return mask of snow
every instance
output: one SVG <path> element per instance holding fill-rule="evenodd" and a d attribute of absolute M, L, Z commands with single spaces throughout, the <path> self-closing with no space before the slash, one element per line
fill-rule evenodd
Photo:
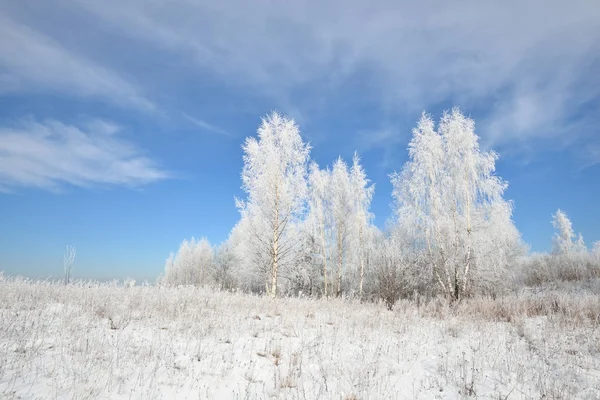
<path fill-rule="evenodd" d="M 600 317 L 576 312 L 526 316 L 526 311 L 508 321 L 482 316 L 483 302 L 452 309 L 434 302 L 425 306 L 401 300 L 391 313 L 384 305 L 339 299 L 269 298 L 188 287 L 173 288 L 149 286 L 124 287 L 113 284 L 56 284 L 7 279 L 0 283 L 0 398 L 13 399 L 77 398 L 112 399 L 141 398 L 214 399 L 376 399 L 537 398 L 600 399 Z M 578 299 L 558 298 L 563 304 L 599 304 L 593 296 L 582 294 Z M 503 300 L 519 306 L 519 298 Z"/>

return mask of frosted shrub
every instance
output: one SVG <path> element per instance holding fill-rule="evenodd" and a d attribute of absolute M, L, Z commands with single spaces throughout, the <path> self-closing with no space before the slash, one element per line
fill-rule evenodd
<path fill-rule="evenodd" d="M 591 253 L 577 253 L 568 255 L 564 254 L 535 254 L 531 256 L 523 262 L 521 274 L 523 283 L 528 286 L 536 286 L 554 282 L 567 281 L 585 281 L 597 278 L 600 278 L 600 264 Z"/>

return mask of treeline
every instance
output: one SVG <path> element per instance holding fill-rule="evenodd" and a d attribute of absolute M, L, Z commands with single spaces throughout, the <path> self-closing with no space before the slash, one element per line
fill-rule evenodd
<path fill-rule="evenodd" d="M 548 255 L 529 255 L 512 220 L 513 203 L 503 198 L 507 185 L 495 172 L 496 153 L 481 151 L 474 121 L 455 109 L 444 113 L 437 126 L 429 115 L 423 114 L 408 145 L 409 159 L 400 172 L 390 175 L 393 188 L 393 215 L 384 233 L 374 226 L 370 206 L 375 187 L 369 180 L 357 154 L 348 163 L 340 157 L 329 167 L 322 168 L 310 158 L 310 145 L 304 142 L 294 121 L 275 112 L 264 118 L 255 137 L 247 138 L 243 146 L 242 186 L 246 197 L 235 201 L 241 217 L 225 242 L 214 247 L 205 239 L 184 240 L 177 253 L 169 256 L 160 283 L 172 285 L 213 285 L 223 289 L 236 289 L 270 295 L 348 296 L 366 299 L 383 298 L 390 308 L 401 297 L 442 295 L 452 301 L 477 294 L 495 295 L 521 284 L 539 284 L 556 279 L 581 279 L 600 276 L 600 243 L 596 243 L 592 251 L 588 251 L 581 237 L 576 238 L 566 214 L 559 210 L 554 216 L 553 224 L 556 230 L 553 252 Z"/>

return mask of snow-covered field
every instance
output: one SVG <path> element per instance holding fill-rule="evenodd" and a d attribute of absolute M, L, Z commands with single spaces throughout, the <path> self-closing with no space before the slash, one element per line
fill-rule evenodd
<path fill-rule="evenodd" d="M 549 292 L 508 297 L 501 299 L 472 299 L 452 309 L 439 300 L 425 304 L 399 302 L 391 313 L 383 305 L 336 299 L 322 300 L 293 298 L 273 299 L 194 288 L 136 287 L 82 283 L 66 286 L 4 278 L 0 285 L 0 399 L 91 398 L 264 399 L 268 398 L 313 399 L 428 399 L 486 398 L 501 399 L 600 399 L 600 298 L 592 292 Z"/>

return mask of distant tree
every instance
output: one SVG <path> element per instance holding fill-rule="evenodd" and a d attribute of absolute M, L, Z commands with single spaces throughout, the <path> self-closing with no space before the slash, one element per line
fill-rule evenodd
<path fill-rule="evenodd" d="M 520 244 L 520 237 L 512 221 L 512 203 L 502 198 L 507 185 L 502 179 L 494 174 L 497 155 L 493 152 L 484 152 L 480 150 L 473 120 L 464 116 L 456 107 L 451 112 L 444 113 L 436 132 L 434 123 L 430 116 L 423 114 L 409 144 L 409 159 L 402 171 L 391 175 L 398 224 L 403 226 L 402 232 L 412 235 L 415 253 L 424 255 L 440 290 L 450 299 L 459 300 L 473 287 L 493 289 L 507 273 L 514 251 Z"/>
<path fill-rule="evenodd" d="M 163 280 L 164 284 L 177 285 L 202 285 L 210 283 L 213 272 L 214 258 L 214 250 L 206 238 L 196 239 L 192 237 L 190 240 L 184 240 L 180 245 L 178 252 L 175 254 L 171 253 L 165 264 L 165 274 Z"/>
<path fill-rule="evenodd" d="M 597 242 L 594 242 L 592 250 L 592 256 L 593 256 L 596 263 L 600 265 L 600 241 L 595 241 Z"/>
<path fill-rule="evenodd" d="M 216 248 L 215 254 L 213 274 L 214 280 L 218 288 L 222 290 L 230 290 L 235 288 L 237 284 L 237 278 L 235 275 L 235 269 L 238 262 L 234 249 L 229 241 L 227 241 Z"/>
<path fill-rule="evenodd" d="M 566 213 L 558 209 L 555 214 L 552 215 L 552 224 L 555 229 L 555 233 L 553 237 L 553 242 L 552 253 L 556 255 L 568 256 L 575 255 L 582 255 L 588 252 L 585 242 L 581 233 L 575 235 L 571 222 Z"/>
<path fill-rule="evenodd" d="M 237 204 L 243 218 L 247 218 L 252 250 L 268 260 L 268 275 L 265 280 L 266 292 L 274 298 L 277 294 L 279 267 L 295 264 L 294 245 L 298 238 L 293 235 L 297 230 L 290 229 L 292 225 L 300 221 L 305 210 L 305 203 L 307 191 L 306 175 L 310 146 L 303 142 L 298 127 L 293 120 L 274 112 L 263 119 L 258 131 L 258 138 L 253 137 L 247 138 L 243 147 L 244 153 L 244 165 L 242 173 L 242 187 L 248 198 L 244 201 L 237 200 Z"/>
<path fill-rule="evenodd" d="M 552 253 L 559 255 L 568 255 L 574 252 L 575 246 L 574 240 L 576 236 L 573 230 L 571 222 L 566 213 L 559 209 L 552 216 L 552 225 L 555 229 L 555 233 L 553 237 L 553 242 Z"/>
<path fill-rule="evenodd" d="M 126 288 L 131 288 L 135 287 L 136 283 L 136 280 L 132 278 L 125 278 L 123 282 L 123 286 Z"/>
<path fill-rule="evenodd" d="M 593 245 L 590 253 L 590 257 L 592 266 L 594 269 L 593 273 L 596 277 L 600 277 L 600 241 L 596 241 Z"/>
<path fill-rule="evenodd" d="M 552 240 L 552 250 L 550 254 L 533 254 L 523 260 L 522 273 L 526 285 L 540 285 L 547 282 L 566 281 L 581 281 L 593 279 L 600 277 L 600 242 L 596 242 L 589 251 L 581 234 L 575 234 L 571 221 L 565 212 L 559 209 L 552 216 L 551 223 L 555 230 Z"/>
<path fill-rule="evenodd" d="M 67 245 L 65 253 L 63 258 L 64 276 L 64 284 L 67 285 L 70 283 L 73 266 L 76 254 L 76 250 L 75 247 Z"/>

